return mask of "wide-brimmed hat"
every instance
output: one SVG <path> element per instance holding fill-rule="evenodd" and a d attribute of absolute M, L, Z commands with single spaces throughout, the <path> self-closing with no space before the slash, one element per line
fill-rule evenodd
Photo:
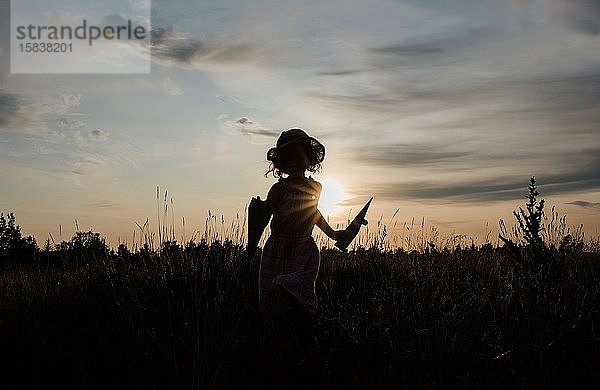
<path fill-rule="evenodd" d="M 291 128 L 293 129 L 286 130 L 281 133 L 276 143 L 276 147 L 270 148 L 267 153 L 267 160 L 274 162 L 278 159 L 278 155 L 282 148 L 290 145 L 299 143 L 306 146 L 310 156 L 314 159 L 313 163 L 320 163 L 323 161 L 325 154 L 325 147 L 317 140 L 306 133 L 306 132 L 299 128 Z"/>

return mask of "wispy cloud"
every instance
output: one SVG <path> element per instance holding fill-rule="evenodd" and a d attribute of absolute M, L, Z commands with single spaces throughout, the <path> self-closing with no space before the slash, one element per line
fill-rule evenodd
<path fill-rule="evenodd" d="M 337 70 L 317 71 L 315 74 L 318 76 L 343 76 L 354 75 L 365 72 L 369 71 L 369 69 L 339 69 Z"/>
<path fill-rule="evenodd" d="M 570 204 L 578 206 L 583 208 L 590 209 L 600 209 L 600 203 L 595 202 L 591 202 L 579 200 L 575 201 L 565 203 Z"/>
<path fill-rule="evenodd" d="M 89 161 L 83 161 L 81 162 L 77 162 L 73 164 L 73 168 L 71 172 L 78 175 L 92 175 L 97 172 L 99 164 L 97 162 Z"/>
<path fill-rule="evenodd" d="M 0 128 L 6 129 L 11 127 L 11 121 L 15 121 L 15 117 L 18 113 L 19 101 L 15 95 L 8 93 L 4 92 L 0 90 Z"/>
<path fill-rule="evenodd" d="M 99 208 L 114 208 L 119 206 L 120 204 L 116 202 L 105 200 L 97 202 L 88 204 L 87 206 Z"/>
<path fill-rule="evenodd" d="M 415 76 L 410 80 L 367 85 L 361 90 L 350 90 L 344 93 L 332 93 L 321 90 L 307 92 L 306 96 L 317 99 L 326 104 L 339 107 L 350 113 L 358 115 L 371 115 L 385 113 L 396 113 L 398 119 L 407 114 L 418 115 L 443 109 L 470 107 L 481 107 L 482 103 L 487 103 L 488 108 L 486 114 L 502 114 L 510 121 L 508 113 L 534 115 L 547 114 L 548 123 L 555 123 L 556 117 L 567 112 L 586 116 L 597 121 L 600 117 L 597 109 L 600 105 L 600 73 L 594 72 L 568 74 L 541 74 L 526 78 L 518 75 L 509 78 L 505 76 L 495 77 L 488 80 L 474 78 L 460 82 L 440 84 L 426 80 L 425 75 Z"/>
<path fill-rule="evenodd" d="M 218 119 L 221 129 L 225 132 L 231 134 L 240 134 L 248 137 L 251 143 L 257 143 L 261 144 L 272 143 L 275 138 L 279 135 L 280 131 L 278 130 L 270 129 L 246 117 L 240 117 L 232 120 L 228 114 L 223 114 L 218 117 Z"/>
<path fill-rule="evenodd" d="M 181 86 L 180 86 L 176 83 L 169 77 L 165 77 L 163 80 L 163 86 L 166 92 L 169 96 L 179 96 L 184 94 L 184 92 Z"/>
<path fill-rule="evenodd" d="M 87 147 L 96 142 L 102 142 L 107 140 L 110 134 L 110 133 L 100 129 L 97 129 L 84 133 L 79 130 L 73 131 L 72 138 L 75 143 L 76 144 L 81 147 Z"/>
<path fill-rule="evenodd" d="M 95 129 L 90 132 L 90 138 L 96 141 L 104 141 L 108 139 L 109 135 L 109 133 L 103 130 L 99 129 Z"/>
<path fill-rule="evenodd" d="M 370 53 L 376 55 L 369 57 L 371 64 L 376 68 L 387 68 L 408 65 L 408 61 L 425 61 L 432 65 L 438 65 L 442 63 L 451 63 L 468 54 L 469 50 L 476 49 L 478 45 L 489 43 L 500 32 L 493 27 L 472 26 L 461 29 L 452 30 L 443 35 L 417 36 L 408 38 L 401 42 L 369 48 Z"/>
<path fill-rule="evenodd" d="M 71 173 L 84 176 L 105 174 L 106 169 L 111 162 L 110 158 L 104 154 L 87 152 L 79 152 L 71 154 L 74 161 L 72 165 Z"/>
<path fill-rule="evenodd" d="M 367 145 L 356 147 L 350 156 L 365 164 L 381 165 L 391 167 L 397 166 L 401 167 L 427 165 L 447 164 L 456 161 L 464 161 L 467 157 L 476 155 L 476 151 L 463 151 L 459 150 L 453 151 L 451 146 L 438 146 L 423 144 L 392 144 L 382 144 L 373 146 Z"/>
<path fill-rule="evenodd" d="M 436 203 L 471 202 L 490 202 L 522 199 L 526 191 L 528 173 L 524 171 L 523 175 L 491 178 L 486 180 L 464 181 L 457 183 L 425 181 L 410 181 L 398 183 L 383 183 L 370 186 L 368 190 L 360 189 L 354 189 L 354 193 L 365 196 L 376 193 L 380 199 L 395 200 L 427 200 Z M 564 174 L 540 174 L 536 176 L 540 189 L 544 195 L 564 194 L 574 192 L 600 189 L 600 164 L 597 160 L 594 165 Z"/>
<path fill-rule="evenodd" d="M 265 47 L 254 44 L 242 42 L 233 42 L 228 40 L 218 41 L 210 41 L 198 39 L 187 34 L 175 31 L 174 26 L 164 27 L 153 26 L 152 30 L 151 49 L 152 59 L 161 65 L 192 69 L 198 69 L 220 71 L 234 70 L 250 66 L 269 63 L 274 57 L 269 55 Z"/>
<path fill-rule="evenodd" d="M 64 117 L 62 118 L 57 119 L 57 125 L 59 128 L 74 129 L 78 129 L 82 128 L 86 126 L 86 122 L 78 119 L 73 119 Z"/>
<path fill-rule="evenodd" d="M 432 171 L 453 173 L 453 180 L 461 173 L 468 177 L 484 178 L 494 171 L 499 177 L 510 171 L 527 174 L 549 170 L 562 174 L 578 174 L 592 158 L 585 150 L 598 150 L 600 146 L 598 135 L 600 123 L 600 73 L 583 72 L 563 75 L 557 74 L 510 78 L 502 77 L 491 79 L 485 83 L 446 85 L 423 84 L 419 86 L 409 83 L 404 87 L 390 82 L 388 86 L 383 85 L 341 96 L 323 92 L 313 97 L 347 114 L 348 128 L 356 129 L 352 136 L 355 142 L 348 144 L 338 156 L 348 163 L 359 162 L 363 165 L 392 168 L 428 168 L 421 175 L 428 175 Z M 451 188 L 446 195 L 452 196 L 471 191 L 470 183 L 466 188 Z M 367 137 L 359 126 L 372 126 L 373 137 Z M 492 190 L 494 197 L 507 198 L 513 195 Z M 423 197 L 431 197 L 435 186 L 425 184 L 425 189 L 433 187 L 431 192 L 423 190 Z M 386 186 L 383 190 L 399 197 L 395 189 Z M 419 196 L 417 192 L 408 192 L 407 196 Z M 404 175 L 404 171 L 397 171 L 398 176 Z"/>
<path fill-rule="evenodd" d="M 600 2 L 592 0 L 547 0 L 544 2 L 551 7 L 555 15 L 560 20 L 567 26 L 582 33 L 595 36 L 600 34 Z"/>
<path fill-rule="evenodd" d="M 48 126 L 48 121 L 53 119 L 52 116 L 71 114 L 73 110 L 80 106 L 81 94 L 64 94 L 56 96 L 30 96 L 26 97 L 0 90 L 0 131 L 4 131 L 23 134 L 34 134 L 57 140 L 66 138 L 63 134 L 52 129 Z M 77 125 L 79 123 L 59 120 L 58 127 L 68 127 Z"/>

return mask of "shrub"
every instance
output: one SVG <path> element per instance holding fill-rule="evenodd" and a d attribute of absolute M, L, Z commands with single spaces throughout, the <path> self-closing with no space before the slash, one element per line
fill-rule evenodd
<path fill-rule="evenodd" d="M 543 229 L 542 219 L 545 199 L 538 200 L 539 193 L 536 188 L 536 182 L 534 176 L 531 176 L 528 188 L 529 192 L 527 196 L 528 201 L 526 205 L 526 211 L 519 207 L 519 212 L 513 211 L 525 240 L 533 255 L 532 260 L 538 264 L 543 261 L 543 250 L 545 246 L 541 233 Z"/>
<path fill-rule="evenodd" d="M 57 245 L 57 250 L 77 261 L 86 261 L 90 259 L 107 258 L 110 254 L 110 250 L 106 244 L 104 239 L 99 233 L 95 233 L 90 230 L 86 232 L 76 232 L 68 243 L 64 241 Z"/>
<path fill-rule="evenodd" d="M 502 219 L 500 225 L 504 235 L 499 233 L 499 238 L 505 243 L 504 247 L 525 271 L 529 272 L 538 270 L 543 266 L 547 259 L 547 247 L 543 239 L 542 233 L 544 229 L 543 222 L 545 199 L 538 200 L 539 193 L 536 187 L 536 181 L 533 175 L 528 186 L 527 202 L 525 210 L 521 207 L 513 212 L 518 224 L 516 235 L 522 237 L 523 242 L 515 243 L 509 238 L 505 237 L 505 229 Z M 528 256 L 524 257 L 521 248 L 525 248 Z"/>
<path fill-rule="evenodd" d="M 4 213 L 0 213 L 0 263 L 13 262 L 19 261 L 32 260 L 38 249 L 35 239 L 31 235 L 23 239 L 20 226 L 16 224 L 16 219 L 13 213 L 8 213 L 5 218 Z"/>

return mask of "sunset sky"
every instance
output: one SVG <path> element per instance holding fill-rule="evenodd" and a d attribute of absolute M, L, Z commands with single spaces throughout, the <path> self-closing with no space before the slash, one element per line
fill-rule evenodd
<path fill-rule="evenodd" d="M 173 200 L 177 238 L 182 234 L 181 221 L 185 216 L 187 234 L 203 229 L 208 210 L 230 222 L 255 194 L 264 197 L 275 179 L 263 175 L 267 168 L 266 153 L 282 130 L 299 126 L 326 145 L 324 171 L 313 178 L 328 183 L 332 199 L 344 196 L 337 208 L 327 207 L 333 223 L 343 221 L 371 196 L 375 197 L 368 220 L 387 222 L 398 208 L 397 221 L 425 220 L 426 226 L 437 226 L 440 232 L 471 235 L 483 241 L 487 221 L 494 243 L 500 217 L 513 224 L 512 210 L 523 205 L 529 177 L 535 175 L 547 204 L 568 215 L 569 225 L 584 223 L 587 238 L 599 236 L 600 219 L 600 3 L 589 1 L 544 0 L 444 1 L 228 1 L 152 1 L 151 25 L 160 32 L 154 39 L 151 74 L 121 75 L 86 74 L 36 75 L 11 74 L 8 54 L 10 31 L 9 1 L 0 0 L 0 212 L 14 212 L 25 234 L 33 234 L 42 245 L 50 234 L 66 240 L 73 234 L 76 218 L 81 229 L 101 232 L 113 246 L 120 240 L 130 242 L 134 230 L 147 219 L 155 230 L 157 186 Z M 53 7 L 70 13 L 69 2 L 56 1 Z"/>

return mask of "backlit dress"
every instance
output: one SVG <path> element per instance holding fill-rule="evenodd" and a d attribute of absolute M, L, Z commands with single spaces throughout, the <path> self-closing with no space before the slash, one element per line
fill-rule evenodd
<path fill-rule="evenodd" d="M 317 306 L 315 284 L 320 264 L 320 256 L 318 248 L 312 236 L 312 231 L 317 220 L 317 207 L 322 185 L 310 178 L 304 178 L 304 183 L 292 182 L 288 178 L 279 180 L 275 185 L 281 186 L 277 199 L 271 199 L 274 203 L 273 215 L 270 225 L 271 234 L 268 238 L 264 246 L 261 259 L 259 275 L 259 300 L 262 311 L 268 312 L 277 302 L 276 286 L 279 286 L 296 298 L 311 315 L 315 314 Z"/>

